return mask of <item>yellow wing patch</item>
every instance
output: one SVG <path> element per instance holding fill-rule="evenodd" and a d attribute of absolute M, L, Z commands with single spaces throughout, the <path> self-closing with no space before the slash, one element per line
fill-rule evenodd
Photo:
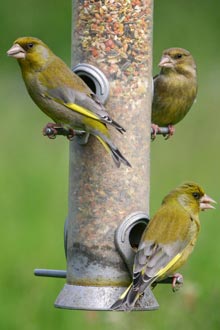
<path fill-rule="evenodd" d="M 74 103 L 61 103 L 64 105 L 68 108 L 70 108 L 72 110 L 85 116 L 96 120 L 100 120 L 100 118 L 91 111 L 80 106 Z"/>
<path fill-rule="evenodd" d="M 181 256 L 181 253 L 178 253 L 166 266 L 159 271 L 156 275 L 157 278 L 162 276 L 162 275 L 166 274 L 167 271 L 178 261 Z"/>
<path fill-rule="evenodd" d="M 106 150 L 106 151 L 110 153 L 111 151 L 109 147 L 105 142 L 100 136 L 96 135 L 97 138 L 104 147 Z"/>
<path fill-rule="evenodd" d="M 133 284 L 132 282 L 128 287 L 122 294 L 119 299 L 122 300 L 124 299 L 131 288 Z"/>
<path fill-rule="evenodd" d="M 51 94 L 45 93 L 45 97 L 46 96 L 55 101 L 76 112 L 81 114 L 82 115 L 93 119 L 96 120 L 100 121 L 100 120 L 99 116 L 96 115 L 91 111 L 83 107 L 78 105 L 75 103 L 67 103 L 62 100 L 62 99 L 49 95 Z"/>

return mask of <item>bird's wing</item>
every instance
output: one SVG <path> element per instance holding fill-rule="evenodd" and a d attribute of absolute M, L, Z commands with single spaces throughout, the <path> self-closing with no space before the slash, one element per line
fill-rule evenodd
<path fill-rule="evenodd" d="M 152 282 L 156 279 L 162 277 L 169 272 L 169 271 L 174 265 L 181 257 L 182 253 L 188 242 L 184 241 L 176 241 L 175 243 L 167 244 L 158 244 L 154 242 L 150 241 L 145 241 L 142 248 L 141 245 L 135 257 L 133 276 L 133 280 L 134 286 L 138 287 L 147 283 Z"/>
<path fill-rule="evenodd" d="M 88 96 L 88 94 L 80 92 L 70 88 L 66 87 L 58 87 L 53 89 L 49 89 L 46 94 L 47 97 L 51 98 L 57 102 L 62 104 L 71 109 L 85 116 L 89 117 L 93 119 L 100 120 L 99 117 L 101 117 L 92 110 L 90 110 L 92 105 L 94 109 L 94 102 L 91 97 Z"/>
<path fill-rule="evenodd" d="M 110 117 L 106 111 L 102 103 L 98 99 L 94 93 L 89 93 L 88 90 L 86 92 L 82 92 L 69 87 L 56 87 L 58 88 L 51 89 L 47 91 L 46 96 L 53 99 L 55 101 L 62 104 L 68 108 L 82 115 L 95 120 L 100 121 L 105 124 L 109 124 L 115 127 L 121 134 L 126 130 L 113 120 Z"/>
<path fill-rule="evenodd" d="M 133 276 L 135 285 L 139 286 L 140 283 L 145 282 L 152 282 L 158 278 L 164 277 L 174 265 L 180 259 L 185 248 L 187 247 L 191 240 L 191 236 L 188 234 L 189 230 L 189 221 L 191 221 L 187 212 L 183 211 L 182 207 L 177 203 L 168 208 L 163 206 L 158 211 L 150 223 L 139 245 L 135 258 L 134 263 Z"/>

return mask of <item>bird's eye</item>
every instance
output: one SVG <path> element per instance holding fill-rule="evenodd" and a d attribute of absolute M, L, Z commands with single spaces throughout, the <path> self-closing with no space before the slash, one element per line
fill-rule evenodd
<path fill-rule="evenodd" d="M 179 53 L 174 56 L 176 57 L 174 58 L 179 59 L 183 57 L 183 55 Z"/>
<path fill-rule="evenodd" d="M 198 198 L 199 200 L 201 196 L 200 195 L 198 192 L 194 192 L 193 194 L 192 192 L 193 197 L 198 200 Z"/>
<path fill-rule="evenodd" d="M 33 43 L 28 43 L 27 46 L 29 49 L 33 48 L 34 43 L 33 45 Z"/>

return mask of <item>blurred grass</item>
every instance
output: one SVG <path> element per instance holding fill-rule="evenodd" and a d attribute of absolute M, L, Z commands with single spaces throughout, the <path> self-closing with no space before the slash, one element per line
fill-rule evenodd
<path fill-rule="evenodd" d="M 60 56 L 69 64 L 70 60 L 71 8 L 71 1 L 21 1 L 12 3 L 0 3 L 2 33 L 0 37 L 1 135 L 0 145 L 1 155 L 0 169 L 1 197 L 1 247 L 0 262 L 1 266 L 0 279 L 1 304 L 0 313 L 0 328 L 9 330 L 68 329 L 126 329 L 186 329 L 220 329 L 220 287 L 218 276 L 220 268 L 219 262 L 220 242 L 217 237 L 220 229 L 218 205 L 216 210 L 201 214 L 202 229 L 196 249 L 188 263 L 183 269 L 185 280 L 184 289 L 173 295 L 168 286 L 158 286 L 154 291 L 161 308 L 157 311 L 142 313 L 103 313 L 71 311 L 55 309 L 53 303 L 64 284 L 63 280 L 34 277 L 32 272 L 35 267 L 65 269 L 65 261 L 63 249 L 63 225 L 67 211 L 68 177 L 68 144 L 65 139 L 59 138 L 52 142 L 40 134 L 46 119 L 29 98 L 23 84 L 17 63 L 4 55 L 13 40 L 22 35 L 32 35 L 42 38 Z M 220 50 L 219 35 L 220 3 L 216 0 L 205 2 L 187 0 L 182 3 L 172 0 L 155 2 L 154 19 L 154 73 L 158 72 L 157 65 L 163 49 L 172 46 L 180 46 L 190 50 L 197 61 L 199 77 L 199 92 L 197 101 L 189 115 L 177 126 L 175 137 L 167 141 L 160 137 L 152 143 L 151 154 L 151 215 L 155 212 L 163 197 L 170 189 L 187 179 L 198 181 L 215 200 L 219 201 L 219 126 L 220 119 L 219 104 L 219 78 L 220 74 L 219 57 Z"/>

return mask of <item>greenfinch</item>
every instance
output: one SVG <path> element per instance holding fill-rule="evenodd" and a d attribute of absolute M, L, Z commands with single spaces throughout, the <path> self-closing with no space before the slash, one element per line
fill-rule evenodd
<path fill-rule="evenodd" d="M 170 48 L 163 51 L 162 57 L 159 63 L 159 67 L 161 68 L 160 73 L 154 77 L 154 91 L 152 105 L 152 116 L 151 120 L 152 124 L 153 138 L 155 138 L 157 133 L 161 131 L 159 127 L 168 127 L 168 133 L 167 138 L 174 134 L 175 130 L 173 125 L 175 125 L 183 119 L 190 109 L 195 100 L 197 93 L 197 74 L 195 61 L 189 51 L 181 48 Z"/>
<path fill-rule="evenodd" d="M 118 168 L 121 163 L 131 166 L 111 140 L 106 124 L 111 125 L 121 133 L 126 130 L 122 127 L 109 116 L 103 105 L 82 79 L 78 76 L 58 57 L 51 51 L 47 45 L 37 38 L 29 37 L 21 37 L 14 41 L 13 45 L 7 52 L 8 55 L 17 59 L 21 69 L 22 74 L 28 93 L 39 108 L 57 124 L 50 123 L 48 127 L 53 130 L 54 135 L 57 133 L 56 128 L 60 126 L 70 130 L 77 130 L 86 132 L 95 136 L 112 156 Z"/>
<path fill-rule="evenodd" d="M 131 310 L 139 298 L 147 287 L 154 285 L 156 281 L 162 280 L 175 273 L 187 260 L 195 245 L 200 228 L 199 213 L 200 210 L 211 209 L 215 207 L 210 203 L 216 203 L 213 199 L 206 195 L 204 191 L 198 184 L 191 182 L 186 182 L 170 192 L 163 200 L 161 206 L 149 223 L 142 235 L 134 261 L 133 272 L 133 282 L 117 301 L 112 305 L 111 309 L 116 310 Z M 174 275 L 173 282 L 174 287 L 176 279 Z"/>

